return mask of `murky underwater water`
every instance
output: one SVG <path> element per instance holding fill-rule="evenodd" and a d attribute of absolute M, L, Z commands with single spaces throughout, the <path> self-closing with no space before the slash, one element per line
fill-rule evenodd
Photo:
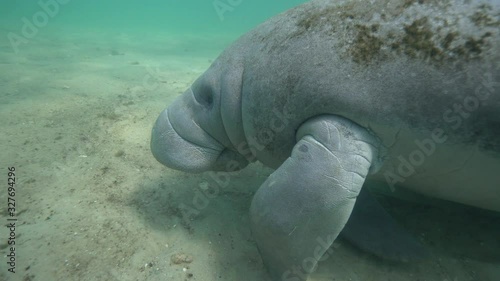
<path fill-rule="evenodd" d="M 15 228 L 1 227 L 0 232 L 0 280 L 239 280 L 243 281 L 268 280 L 249 228 L 248 211 L 253 194 L 272 171 L 256 163 L 233 176 L 208 202 L 199 195 L 204 188 L 216 186 L 218 178 L 210 173 L 190 175 L 163 167 L 152 157 L 149 146 L 151 127 L 159 112 L 169 104 L 206 70 L 222 50 L 241 35 L 269 17 L 305 1 L 174 1 L 110 1 L 45 0 L 37 1 L 1 1 L 0 6 L 0 217 L 3 226 L 11 224 L 8 218 L 16 218 Z M 456 205 L 422 205 L 388 198 L 383 200 L 384 205 L 402 225 L 432 249 L 432 258 L 417 265 L 388 263 L 361 252 L 340 239 L 334 243 L 335 255 L 323 262 L 310 280 L 475 280 L 494 281 L 500 276 L 500 219 L 493 215 Z M 15 169 L 15 216 L 7 209 L 9 166 Z M 200 211 L 185 218 L 182 207 L 196 205 Z"/>

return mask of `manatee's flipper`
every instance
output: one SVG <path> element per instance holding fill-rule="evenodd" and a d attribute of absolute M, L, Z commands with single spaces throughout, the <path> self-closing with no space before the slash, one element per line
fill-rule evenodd
<path fill-rule="evenodd" d="M 341 233 L 340 236 L 353 244 L 360 249 L 373 254 L 379 257 L 393 261 L 402 261 L 406 262 L 411 261 L 421 260 L 428 256 L 427 250 L 411 234 L 407 232 L 401 227 L 397 223 L 387 212 L 367 189 L 365 186 L 358 196 L 354 208 L 348 221 Z"/>
<path fill-rule="evenodd" d="M 262 185 L 256 193 L 253 199 L 250 212 L 252 233 L 256 241 L 265 266 L 275 281 L 290 280 L 306 280 L 308 275 L 315 270 L 317 263 L 329 248 L 347 222 L 361 188 L 369 171 L 377 168 L 378 150 L 379 141 L 365 129 L 347 119 L 331 115 L 324 115 L 310 119 L 299 128 L 296 137 L 298 141 L 294 147 L 291 155 Z"/>

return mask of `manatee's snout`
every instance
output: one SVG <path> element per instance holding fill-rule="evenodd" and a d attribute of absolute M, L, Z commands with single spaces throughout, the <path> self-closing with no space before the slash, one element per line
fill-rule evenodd
<path fill-rule="evenodd" d="M 193 124 L 182 124 L 180 126 L 169 116 L 173 114 L 166 108 L 157 119 L 152 131 L 151 144 L 151 150 L 154 156 L 159 162 L 168 167 L 188 172 L 202 172 L 210 169 L 214 164 L 221 153 L 225 148 L 201 129 Z"/>
<path fill-rule="evenodd" d="M 227 148 L 203 129 L 197 122 L 194 114 L 196 113 L 190 104 L 189 96 L 181 96 L 159 115 L 152 130 L 151 143 L 151 150 L 155 158 L 164 165 L 171 168 L 187 172 L 222 171 L 222 170 L 231 171 L 237 170 L 246 166 L 248 162 L 242 155 Z"/>

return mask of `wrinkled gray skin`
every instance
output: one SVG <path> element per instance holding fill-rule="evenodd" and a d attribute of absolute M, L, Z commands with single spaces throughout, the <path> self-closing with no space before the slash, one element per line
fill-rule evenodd
<path fill-rule="evenodd" d="M 228 48 L 192 86 L 160 115 L 153 128 L 151 148 L 156 159 L 168 167 L 190 172 L 201 172 L 210 170 L 231 171 L 243 168 L 250 162 L 257 161 L 276 169 L 255 194 L 250 211 L 252 231 L 265 265 L 273 280 L 305 280 L 323 254 L 325 258 L 331 253 L 327 250 L 347 222 L 362 186 L 374 182 L 385 182 L 393 188 L 405 188 L 430 196 L 500 212 L 500 18 L 500 1 L 420 1 L 343 1 L 314 0 L 275 17 L 245 35 Z M 355 219 L 352 228 L 359 236 L 362 219 Z M 372 232 L 365 229 L 363 233 L 369 241 Z M 362 203 L 360 209 L 374 204 Z"/>

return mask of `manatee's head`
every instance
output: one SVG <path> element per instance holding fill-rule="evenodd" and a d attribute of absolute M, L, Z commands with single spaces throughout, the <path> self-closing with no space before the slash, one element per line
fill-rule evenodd
<path fill-rule="evenodd" d="M 220 75 L 214 75 L 218 72 L 212 67 L 193 83 L 193 85 L 180 96 L 167 108 L 158 117 L 152 131 L 151 144 L 151 150 L 155 158 L 161 163 L 168 167 L 179 170 L 189 172 L 218 171 L 233 171 L 245 167 L 248 163 L 245 157 L 234 150 L 235 145 L 231 141 L 226 131 L 226 127 L 230 127 L 229 123 L 233 122 L 232 118 L 221 113 L 221 107 L 225 105 L 221 100 L 221 90 Z"/>

